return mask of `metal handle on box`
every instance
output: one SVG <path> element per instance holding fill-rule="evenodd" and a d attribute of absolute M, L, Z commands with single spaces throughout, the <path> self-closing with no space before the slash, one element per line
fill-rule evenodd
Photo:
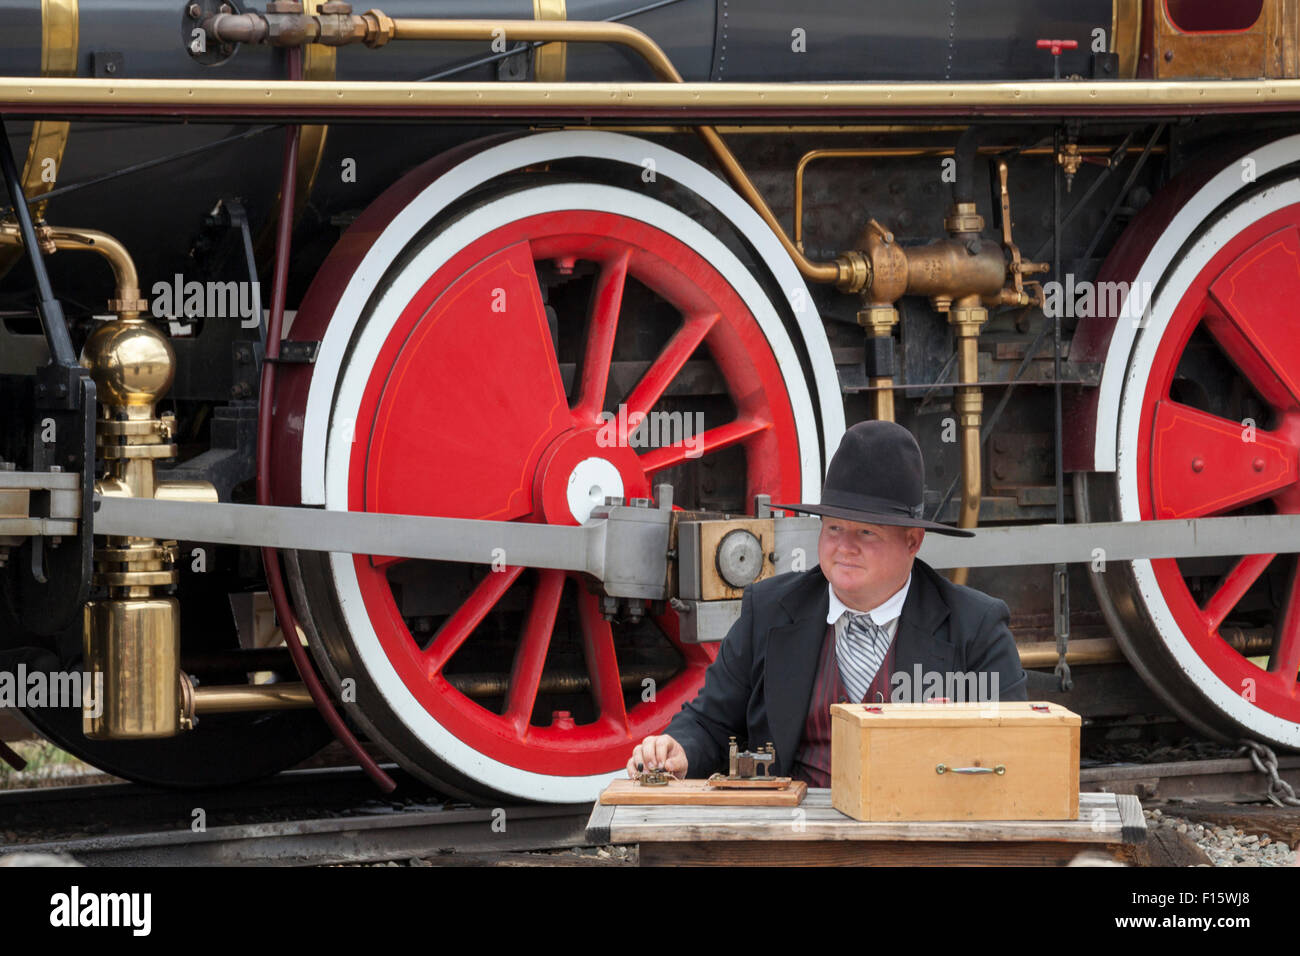
<path fill-rule="evenodd" d="M 999 764 L 993 768 L 979 767 L 963 767 L 951 768 L 941 763 L 936 766 L 936 772 L 941 775 L 948 772 L 963 774 L 988 774 L 993 773 L 999 775 L 1004 775 L 1006 771 L 1005 766 Z"/>

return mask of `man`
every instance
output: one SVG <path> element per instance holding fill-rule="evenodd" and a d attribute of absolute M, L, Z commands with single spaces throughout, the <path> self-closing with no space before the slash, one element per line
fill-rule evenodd
<path fill-rule="evenodd" d="M 972 533 L 921 519 L 924 469 L 920 448 L 908 430 L 892 422 L 868 421 L 848 428 L 830 463 L 820 504 L 775 505 L 822 516 L 817 568 L 780 575 L 750 586 L 743 595 L 740 617 L 728 633 L 697 697 L 683 708 L 662 735 L 647 737 L 633 752 L 627 768 L 631 777 L 642 766 L 700 778 L 726 769 L 729 736 L 752 749 L 774 742 L 777 772 L 823 788 L 830 785 L 830 704 L 917 699 L 946 695 L 939 687 L 960 689 L 956 699 L 1026 700 L 1026 680 L 1010 629 L 1006 604 L 971 588 L 954 585 L 916 557 L 926 530 L 965 537 Z"/>

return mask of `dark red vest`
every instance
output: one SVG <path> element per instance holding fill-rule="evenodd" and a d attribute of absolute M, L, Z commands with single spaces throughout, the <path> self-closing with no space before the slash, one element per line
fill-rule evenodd
<path fill-rule="evenodd" d="M 811 787 L 829 788 L 830 784 L 831 756 L 831 719 L 829 711 L 831 704 L 848 702 L 847 691 L 839 675 L 835 650 L 834 624 L 827 626 L 823 640 L 816 677 L 803 730 L 802 740 L 796 753 L 791 773 L 794 779 L 803 780 Z M 890 697 L 890 676 L 893 670 L 896 639 L 891 642 L 881 666 L 861 703 L 889 701 Z"/>

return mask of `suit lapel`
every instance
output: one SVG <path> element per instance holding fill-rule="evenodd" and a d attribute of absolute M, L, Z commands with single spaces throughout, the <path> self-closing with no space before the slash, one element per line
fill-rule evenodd
<path fill-rule="evenodd" d="M 912 582 L 901 613 L 896 638 L 894 674 L 903 673 L 907 678 L 901 686 L 911 688 L 910 700 L 920 700 L 924 674 L 931 671 L 942 674 L 951 670 L 954 647 L 936 633 L 950 614 L 947 606 L 932 579 L 936 572 L 919 560 L 913 564 Z"/>
<path fill-rule="evenodd" d="M 768 722 L 773 734 L 780 774 L 789 775 L 806 719 L 825 633 L 829 600 L 826 580 L 819 569 L 808 572 L 804 581 L 790 591 L 780 602 L 790 620 L 769 629 L 767 641 L 765 688 Z M 750 748 L 763 745 L 764 741 L 750 741 Z"/>

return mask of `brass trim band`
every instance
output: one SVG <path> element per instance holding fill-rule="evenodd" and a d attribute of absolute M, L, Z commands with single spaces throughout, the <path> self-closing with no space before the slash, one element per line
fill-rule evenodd
<path fill-rule="evenodd" d="M 560 42 L 547 43 L 536 49 L 534 60 L 534 76 L 538 82 L 562 82 L 566 79 L 567 57 L 567 44 Z M 567 21 L 566 0 L 533 0 L 534 12 L 534 19 L 540 21 Z"/>
<path fill-rule="evenodd" d="M 1132 79 L 1136 77 L 1141 44 L 1142 10 L 1142 0 L 1114 0 L 1110 44 L 1110 51 L 1119 55 L 1118 75 L 1119 79 Z"/>

